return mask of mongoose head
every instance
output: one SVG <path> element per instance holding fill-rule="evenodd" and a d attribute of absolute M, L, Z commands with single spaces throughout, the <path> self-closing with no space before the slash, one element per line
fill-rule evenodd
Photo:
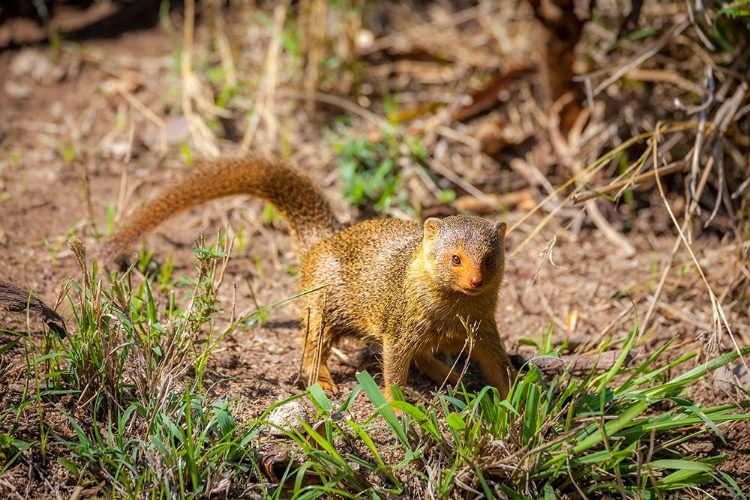
<path fill-rule="evenodd" d="M 425 221 L 422 250 L 425 260 L 431 269 L 436 280 L 456 291 L 469 295 L 477 295 L 485 293 L 496 293 L 502 281 L 504 270 L 504 239 L 507 226 L 502 221 L 494 224 L 479 217 L 463 216 L 450 216 L 443 219 L 430 218 Z"/>

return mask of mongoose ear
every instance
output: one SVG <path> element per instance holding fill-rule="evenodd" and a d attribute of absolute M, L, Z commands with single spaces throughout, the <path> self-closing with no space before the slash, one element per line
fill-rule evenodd
<path fill-rule="evenodd" d="M 424 223 L 424 237 L 427 239 L 434 239 L 443 223 L 440 219 L 434 218 L 427 218 Z"/>
<path fill-rule="evenodd" d="M 498 237 L 501 241 L 504 240 L 507 228 L 507 224 L 503 222 L 498 222 L 494 224 L 494 228 L 498 236 Z"/>

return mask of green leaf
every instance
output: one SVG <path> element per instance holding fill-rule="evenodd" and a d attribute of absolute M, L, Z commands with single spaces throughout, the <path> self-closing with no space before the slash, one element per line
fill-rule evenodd
<path fill-rule="evenodd" d="M 682 398 L 667 398 L 669 399 L 694 415 L 698 416 L 708 427 L 712 429 L 717 436 L 725 443 L 726 443 L 724 436 L 714 422 L 708 416 L 689 400 Z"/>
<path fill-rule="evenodd" d="M 750 353 L 750 346 L 745 347 L 740 349 L 739 354 L 736 350 L 717 357 L 707 361 L 707 362 L 698 366 L 693 369 L 678 376 L 668 384 L 684 384 L 688 382 L 699 378 L 711 372 L 736 360 L 740 356 L 744 356 Z"/>
<path fill-rule="evenodd" d="M 318 383 L 308 387 L 307 389 L 310 396 L 317 406 L 323 410 L 329 413 L 333 411 L 332 405 L 329 399 Z"/>
<path fill-rule="evenodd" d="M 78 478 L 80 477 L 80 471 L 78 467 L 74 462 L 63 457 L 59 457 L 57 460 L 73 477 Z"/>
<path fill-rule="evenodd" d="M 579 454 L 602 442 L 606 436 L 610 437 L 631 423 L 634 419 L 645 411 L 648 405 L 645 401 L 637 401 L 625 410 L 617 419 L 609 421 L 603 425 L 603 430 L 599 429 L 584 438 L 568 452 L 561 453 L 542 464 L 541 468 L 545 469 L 568 458 Z"/>
<path fill-rule="evenodd" d="M 460 415 L 452 411 L 448 417 L 447 416 L 446 422 L 449 426 L 458 431 L 464 431 L 467 427 L 466 423 Z"/>
<path fill-rule="evenodd" d="M 634 326 L 631 329 L 629 333 L 620 355 L 612 367 L 602 379 L 599 387 L 599 391 L 602 392 L 607 388 L 614 377 L 620 374 L 622 366 L 626 360 L 637 338 L 638 328 Z"/>
<path fill-rule="evenodd" d="M 648 465 L 652 467 L 668 469 L 699 471 L 705 471 L 703 472 L 713 471 L 713 467 L 705 463 L 687 460 L 677 459 L 663 459 L 651 461 Z"/>
<path fill-rule="evenodd" d="M 386 400 L 384 395 L 379 388 L 377 384 L 369 373 L 365 372 L 357 372 L 356 377 L 364 391 L 375 407 L 376 411 L 383 417 L 388 425 L 402 444 L 410 449 L 408 438 L 404 430 L 399 423 L 398 419 Z"/>

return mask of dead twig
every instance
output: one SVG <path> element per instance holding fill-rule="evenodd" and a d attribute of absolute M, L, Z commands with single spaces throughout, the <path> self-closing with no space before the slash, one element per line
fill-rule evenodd
<path fill-rule="evenodd" d="M 606 351 L 608 352 L 593 354 L 583 354 L 565 355 L 559 358 L 551 357 L 538 357 L 534 355 L 516 354 L 510 356 L 511 361 L 515 367 L 519 369 L 528 364 L 532 364 L 545 374 L 550 375 L 558 374 L 566 372 L 577 373 L 586 373 L 592 370 L 605 371 L 611 369 L 622 354 L 618 351 Z M 625 365 L 630 363 L 637 353 L 632 352 L 627 355 Z"/>
<path fill-rule="evenodd" d="M 657 173 L 653 170 L 622 181 L 612 183 L 601 187 L 594 190 L 581 192 L 574 195 L 571 200 L 572 204 L 577 204 L 587 200 L 591 199 L 611 193 L 627 187 L 635 187 L 646 181 L 652 180 Z M 688 166 L 687 161 L 681 160 L 671 163 L 671 164 L 659 169 L 659 175 L 664 176 L 679 172 L 685 171 Z"/>
<path fill-rule="evenodd" d="M 19 288 L 7 282 L 0 281 L 0 305 L 3 305 L 12 312 L 21 312 L 28 311 L 41 319 L 50 329 L 61 337 L 65 337 L 67 332 L 64 319 L 61 316 L 30 292 Z"/>

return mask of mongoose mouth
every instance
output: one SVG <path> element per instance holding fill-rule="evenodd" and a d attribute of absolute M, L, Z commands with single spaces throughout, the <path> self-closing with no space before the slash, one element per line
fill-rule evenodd
<path fill-rule="evenodd" d="M 486 287 L 476 288 L 472 288 L 460 286 L 455 288 L 458 291 L 466 295 L 472 296 L 476 296 L 481 294 L 485 292 Z"/>

